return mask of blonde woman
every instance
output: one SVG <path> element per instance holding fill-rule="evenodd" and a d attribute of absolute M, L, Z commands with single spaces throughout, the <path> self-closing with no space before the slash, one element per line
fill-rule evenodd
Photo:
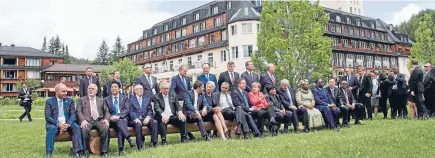
<path fill-rule="evenodd" d="M 221 139 L 226 140 L 226 136 L 228 136 L 228 128 L 226 127 L 225 120 L 220 110 L 216 105 L 217 101 L 213 100 L 212 94 L 214 91 L 216 87 L 214 82 L 210 81 L 208 81 L 206 85 L 206 95 L 204 96 L 209 104 L 214 108 L 212 110 L 213 114 L 214 115 L 212 115 L 214 123 L 219 134 Z"/>
<path fill-rule="evenodd" d="M 321 127 L 325 125 L 324 122 L 323 117 L 321 113 L 318 109 L 315 108 L 315 102 L 314 97 L 312 93 L 309 89 L 309 84 L 307 80 L 301 80 L 299 84 L 300 86 L 297 91 L 296 94 L 296 100 L 299 105 L 302 106 L 307 109 L 307 111 L 309 119 L 309 130 L 313 130 L 313 128 Z"/>

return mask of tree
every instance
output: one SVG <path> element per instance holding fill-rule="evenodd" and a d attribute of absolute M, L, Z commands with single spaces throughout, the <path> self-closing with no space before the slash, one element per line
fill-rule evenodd
<path fill-rule="evenodd" d="M 41 51 L 48 52 L 47 45 L 46 36 L 44 36 L 43 43 Z"/>
<path fill-rule="evenodd" d="M 252 60 L 257 69 L 265 72 L 267 63 L 272 63 L 277 64 L 275 68 L 275 73 L 281 78 L 285 78 L 289 80 L 291 85 L 295 86 L 300 79 L 307 79 L 311 80 L 319 78 L 324 78 L 330 76 L 331 72 L 331 40 L 327 37 L 323 36 L 325 26 L 328 22 L 329 16 L 319 4 L 318 1 L 313 4 L 307 0 L 301 1 L 264 1 L 260 21 L 260 31 L 257 40 L 258 51 L 253 54 Z"/>
<path fill-rule="evenodd" d="M 435 10 L 429 9 L 428 9 L 420 11 L 418 14 L 414 14 L 409 20 L 410 21 L 402 22 L 398 27 L 398 29 L 400 33 L 407 34 L 409 38 L 415 40 L 415 32 L 418 26 L 420 21 L 422 21 L 423 17 L 426 13 L 431 15 L 433 22 L 435 22 Z"/>
<path fill-rule="evenodd" d="M 55 41 L 54 37 L 52 37 L 49 42 L 48 51 L 49 53 L 54 54 L 55 54 Z"/>
<path fill-rule="evenodd" d="M 59 35 L 57 35 L 55 39 L 53 49 L 54 47 L 54 54 L 57 55 L 62 55 L 61 52 L 61 41 L 59 37 Z"/>
<path fill-rule="evenodd" d="M 122 44 L 121 38 L 118 36 L 117 36 L 115 44 L 113 46 L 110 56 L 111 62 L 109 63 L 112 63 L 118 61 L 119 61 L 120 56 L 124 55 L 126 53 L 126 49 L 125 48 Z"/>
<path fill-rule="evenodd" d="M 416 42 L 411 49 L 412 49 L 412 57 L 413 57 L 421 63 L 428 63 L 426 62 L 434 63 L 435 61 L 435 25 L 433 20 L 430 14 L 429 13 L 425 13 L 421 21 L 419 22 L 418 27 L 415 31 L 415 36 Z"/>
<path fill-rule="evenodd" d="M 142 71 L 140 67 L 136 65 L 132 62 L 125 58 L 126 59 L 116 61 L 109 67 L 108 68 L 104 68 L 100 73 L 100 79 L 101 83 L 106 83 L 108 79 L 107 77 L 115 71 L 119 71 L 121 75 L 120 74 L 120 79 L 122 80 L 124 85 L 124 89 L 127 89 L 135 83 L 136 78 L 142 74 Z"/>
<path fill-rule="evenodd" d="M 97 56 L 95 60 L 96 64 L 104 65 L 108 65 L 109 63 L 110 56 L 109 55 L 109 49 L 105 41 L 104 39 L 100 46 L 97 53 Z"/>
<path fill-rule="evenodd" d="M 68 45 L 67 45 L 65 46 L 64 46 L 62 50 L 63 50 L 62 53 L 63 51 L 64 64 L 71 64 L 71 62 L 70 58 L 71 58 L 69 54 Z"/>

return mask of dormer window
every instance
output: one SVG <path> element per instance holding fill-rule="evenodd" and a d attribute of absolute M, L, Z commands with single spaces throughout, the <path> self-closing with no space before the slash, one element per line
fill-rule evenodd
<path fill-rule="evenodd" d="M 371 28 L 374 29 L 375 29 L 375 23 L 373 21 L 371 24 Z"/>
<path fill-rule="evenodd" d="M 158 34 L 157 33 L 157 29 L 154 29 L 153 32 L 154 35 Z"/>
<path fill-rule="evenodd" d="M 194 21 L 200 20 L 199 19 L 199 13 L 195 13 L 194 16 Z"/>
<path fill-rule="evenodd" d="M 186 25 L 186 18 L 183 18 L 182 21 L 182 25 Z"/>
<path fill-rule="evenodd" d="M 230 10 L 232 7 L 231 1 L 229 1 L 226 3 L 227 9 L 228 10 Z"/>
<path fill-rule="evenodd" d="M 164 25 L 164 31 L 168 31 L 168 25 Z"/>
<path fill-rule="evenodd" d="M 176 22 L 174 20 L 173 25 L 172 29 L 173 28 L 176 28 L 177 26 Z"/>
<path fill-rule="evenodd" d="M 357 19 L 356 22 L 356 24 L 357 26 L 361 26 L 361 19 Z"/>
<path fill-rule="evenodd" d="M 338 14 L 336 17 L 336 22 L 341 22 L 341 18 Z"/>
<path fill-rule="evenodd" d="M 214 6 L 211 10 L 211 15 L 214 15 L 218 13 L 218 6 Z"/>
<path fill-rule="evenodd" d="M 347 24 L 351 24 L 351 21 L 349 17 L 347 17 L 346 20 Z"/>
<path fill-rule="evenodd" d="M 147 38 L 148 37 L 148 33 L 146 32 L 145 31 L 144 38 Z"/>

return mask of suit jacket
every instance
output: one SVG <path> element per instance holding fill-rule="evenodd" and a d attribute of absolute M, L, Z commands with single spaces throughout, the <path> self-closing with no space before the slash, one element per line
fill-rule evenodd
<path fill-rule="evenodd" d="M 424 75 L 423 71 L 418 67 L 415 67 L 410 77 L 409 82 L 409 87 L 411 91 L 414 91 L 414 93 L 424 93 L 423 77 Z"/>
<path fill-rule="evenodd" d="M 330 87 L 326 87 L 325 89 L 326 89 L 329 95 L 333 101 L 336 105 L 341 105 L 340 102 L 340 97 L 339 99 L 340 92 L 339 88 L 335 87 L 333 88 L 334 94 L 332 94 L 331 89 Z M 352 94 L 351 92 L 350 94 Z"/>
<path fill-rule="evenodd" d="M 124 90 L 123 83 L 120 79 L 118 80 L 112 79 L 114 80 L 107 81 L 107 82 L 103 87 L 103 98 L 107 97 L 107 96 L 111 95 L 111 84 L 113 81 L 117 81 L 121 86 L 120 89 L 120 93 L 123 94 L 124 94 Z"/>
<path fill-rule="evenodd" d="M 208 76 L 209 76 L 208 80 L 205 74 L 202 74 L 197 77 L 197 80 L 201 81 L 202 82 L 203 82 L 205 88 L 207 83 L 208 81 L 212 81 L 217 87 L 218 84 L 216 76 L 214 74 L 210 74 L 209 72 Z M 218 90 L 218 88 L 215 88 L 214 92 L 217 92 Z M 205 90 L 204 88 L 204 93 L 205 91 Z"/>
<path fill-rule="evenodd" d="M 179 100 L 183 100 L 185 95 L 188 95 L 188 93 L 192 88 L 191 83 L 190 85 L 190 80 L 185 76 L 182 78 L 185 80 L 187 88 L 185 87 L 183 82 L 179 75 L 177 75 L 173 77 L 172 76 L 170 88 L 169 92 L 171 93 L 175 93 L 178 99 Z"/>
<path fill-rule="evenodd" d="M 240 106 L 246 112 L 250 112 L 252 111 L 248 109 L 251 108 L 252 105 L 250 104 L 249 99 L 248 92 L 244 91 L 243 90 L 243 94 L 237 87 L 230 95 L 232 100 L 233 105 L 236 107 Z M 246 98 L 246 103 L 244 98 L 244 97 Z"/>
<path fill-rule="evenodd" d="M 119 94 L 119 99 L 118 97 L 119 105 L 119 109 L 120 113 L 118 113 L 118 116 L 122 119 L 127 119 L 132 118 L 131 113 L 131 105 L 130 101 L 128 97 L 121 94 Z M 113 95 L 110 95 L 104 99 L 104 103 L 108 108 L 111 117 L 114 113 L 114 108 L 113 99 Z"/>
<path fill-rule="evenodd" d="M 334 102 L 326 90 L 322 88 L 316 88 L 318 87 L 314 88 L 312 92 L 314 97 L 315 102 L 315 106 L 328 106 L 328 104 L 330 104 L 334 103 Z"/>
<path fill-rule="evenodd" d="M 260 75 L 254 72 L 252 72 L 252 76 L 251 77 L 247 71 L 245 71 L 245 72 L 241 74 L 241 78 L 245 79 L 246 83 L 246 87 L 245 91 L 250 92 L 251 90 L 252 83 L 257 82 L 261 83 L 260 82 Z"/>
<path fill-rule="evenodd" d="M 336 104 L 337 106 L 346 105 L 346 96 L 344 95 L 344 91 L 346 91 L 349 103 L 350 104 L 356 103 L 356 101 L 351 91 L 347 89 L 340 88 L 336 90 L 339 90 L 338 98 L 337 98 L 338 100 L 338 104 Z"/>
<path fill-rule="evenodd" d="M 189 94 L 184 96 L 184 107 L 188 110 L 194 112 L 198 111 L 202 111 L 204 107 L 207 109 L 207 112 L 211 112 L 212 109 L 207 100 L 205 97 L 205 94 L 201 93 L 202 94 L 198 94 L 197 107 L 197 109 L 194 108 L 194 104 L 195 98 L 194 90 L 192 90 L 188 93 Z"/>
<path fill-rule="evenodd" d="M 24 101 L 26 97 L 24 96 L 28 93 L 30 97 L 29 99 L 31 100 L 27 101 L 31 103 L 32 101 L 32 96 L 31 98 L 32 94 L 32 90 L 28 88 L 27 87 L 27 91 L 24 91 L 24 90 L 22 87 L 19 92 L 19 96 L 20 100 L 19 104 L 20 106 L 24 106 Z"/>
<path fill-rule="evenodd" d="M 356 93 L 358 89 L 359 85 L 358 78 L 357 80 L 356 76 L 352 75 L 348 77 L 347 74 L 345 77 L 344 75 L 341 79 L 341 81 L 347 81 L 349 86 L 352 87 L 352 93 L 356 94 Z"/>
<path fill-rule="evenodd" d="M 273 95 L 269 94 L 266 94 L 266 99 L 270 102 L 272 102 L 274 107 L 275 107 L 275 111 L 279 111 L 280 110 L 285 109 L 284 105 L 283 105 L 279 95 L 277 94 Z"/>
<path fill-rule="evenodd" d="M 277 88 L 278 83 L 279 81 L 278 77 L 274 74 L 273 74 L 275 81 L 275 85 L 273 82 L 271 78 L 267 72 L 266 72 L 262 74 L 261 74 L 260 78 L 260 82 L 262 90 L 264 93 L 268 93 L 269 92 L 265 92 L 267 87 L 273 87 Z"/>
<path fill-rule="evenodd" d="M 277 93 L 283 106 L 288 110 L 290 109 L 291 103 L 292 102 L 294 107 L 295 106 L 298 107 L 296 100 L 296 96 L 295 93 L 296 95 L 295 89 L 291 88 L 287 89 L 289 90 L 291 97 L 291 101 L 286 91 L 281 90 L 283 89 L 279 89 L 278 88 Z"/>
<path fill-rule="evenodd" d="M 372 88 L 373 84 L 370 76 L 366 75 L 363 75 L 362 78 L 362 83 L 361 80 L 360 82 L 361 78 L 360 76 L 358 80 L 359 84 L 359 95 L 361 96 L 365 96 L 366 93 L 370 93 L 371 95 L 372 91 Z"/>
<path fill-rule="evenodd" d="M 79 98 L 76 111 L 79 122 L 79 123 L 85 120 L 89 123 L 92 119 L 91 113 L 90 100 L 88 96 L 86 96 L 84 97 Z M 98 113 L 98 119 L 96 120 L 103 120 L 101 119 L 109 120 L 110 116 L 110 114 L 107 106 L 105 106 L 103 98 L 96 96 L 96 102 Z"/>
<path fill-rule="evenodd" d="M 47 98 L 44 110 L 46 125 L 53 125 L 57 127 L 59 122 L 58 118 L 59 114 L 58 102 L 56 97 L 52 97 L 48 99 Z M 63 101 L 63 109 L 66 123 L 70 125 L 76 121 L 76 117 L 75 113 L 76 113 L 74 102 L 72 98 L 65 98 Z"/>
<path fill-rule="evenodd" d="M 140 106 L 137 96 L 132 96 L 130 99 L 131 107 L 132 105 L 131 112 L 131 120 L 139 119 L 143 119 L 147 117 L 148 116 L 151 118 L 153 118 L 153 109 L 151 103 L 151 99 L 153 98 L 149 98 L 145 96 L 142 96 L 142 106 Z"/>
<path fill-rule="evenodd" d="M 87 96 L 87 91 L 89 84 L 89 78 L 86 76 L 80 79 L 80 84 L 79 89 L 80 97 Z M 92 76 L 92 83 L 96 84 L 97 86 L 97 96 L 101 96 L 100 82 L 98 77 L 94 76 Z"/>
<path fill-rule="evenodd" d="M 386 98 L 392 95 L 392 86 L 396 83 L 392 80 L 388 79 L 385 80 L 380 82 L 379 87 L 377 93 L 378 96 L 380 94 L 382 98 Z"/>
<path fill-rule="evenodd" d="M 153 76 L 151 76 L 152 84 L 151 86 L 149 82 L 148 83 L 147 77 L 145 75 L 139 76 L 141 77 L 136 78 L 136 80 L 135 84 L 139 84 L 143 86 L 144 92 L 144 94 L 143 95 L 149 98 L 153 98 L 154 95 L 152 89 L 154 89 L 157 95 L 160 91 L 159 86 L 157 82 L 157 78 Z"/>
<path fill-rule="evenodd" d="M 395 81 L 397 85 L 397 90 L 399 94 L 399 95 L 403 95 L 407 94 L 407 89 L 405 75 L 401 73 L 398 73 L 396 76 Z"/>
<path fill-rule="evenodd" d="M 161 115 L 164 113 L 165 109 L 165 102 L 162 93 L 157 93 L 159 94 L 154 95 L 153 102 L 154 100 L 154 106 L 156 115 L 154 116 L 157 118 L 161 118 Z M 182 109 L 182 108 L 178 101 L 175 94 L 173 93 L 168 93 L 168 98 L 172 114 L 177 117 L 177 113 L 183 110 Z"/>
<path fill-rule="evenodd" d="M 219 76 L 218 83 L 218 87 L 220 91 L 221 84 L 224 82 L 227 82 L 229 85 L 229 92 L 231 92 L 235 89 L 237 88 L 237 81 L 239 78 L 239 73 L 235 72 L 233 72 L 234 74 L 234 85 L 231 81 L 230 75 L 228 71 L 224 71 L 226 72 L 222 72 Z"/>

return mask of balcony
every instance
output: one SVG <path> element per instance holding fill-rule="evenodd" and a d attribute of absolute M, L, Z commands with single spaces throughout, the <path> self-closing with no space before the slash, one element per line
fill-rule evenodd
<path fill-rule="evenodd" d="M 59 81 L 44 81 L 43 86 L 44 87 L 48 88 L 52 88 L 56 86 L 56 85 L 60 83 Z M 66 81 L 65 84 L 68 87 L 79 87 L 80 82 L 78 81 Z"/>
<path fill-rule="evenodd" d="M 3 73 L 2 79 L 18 79 L 18 74 L 17 70 L 4 70 Z"/>

